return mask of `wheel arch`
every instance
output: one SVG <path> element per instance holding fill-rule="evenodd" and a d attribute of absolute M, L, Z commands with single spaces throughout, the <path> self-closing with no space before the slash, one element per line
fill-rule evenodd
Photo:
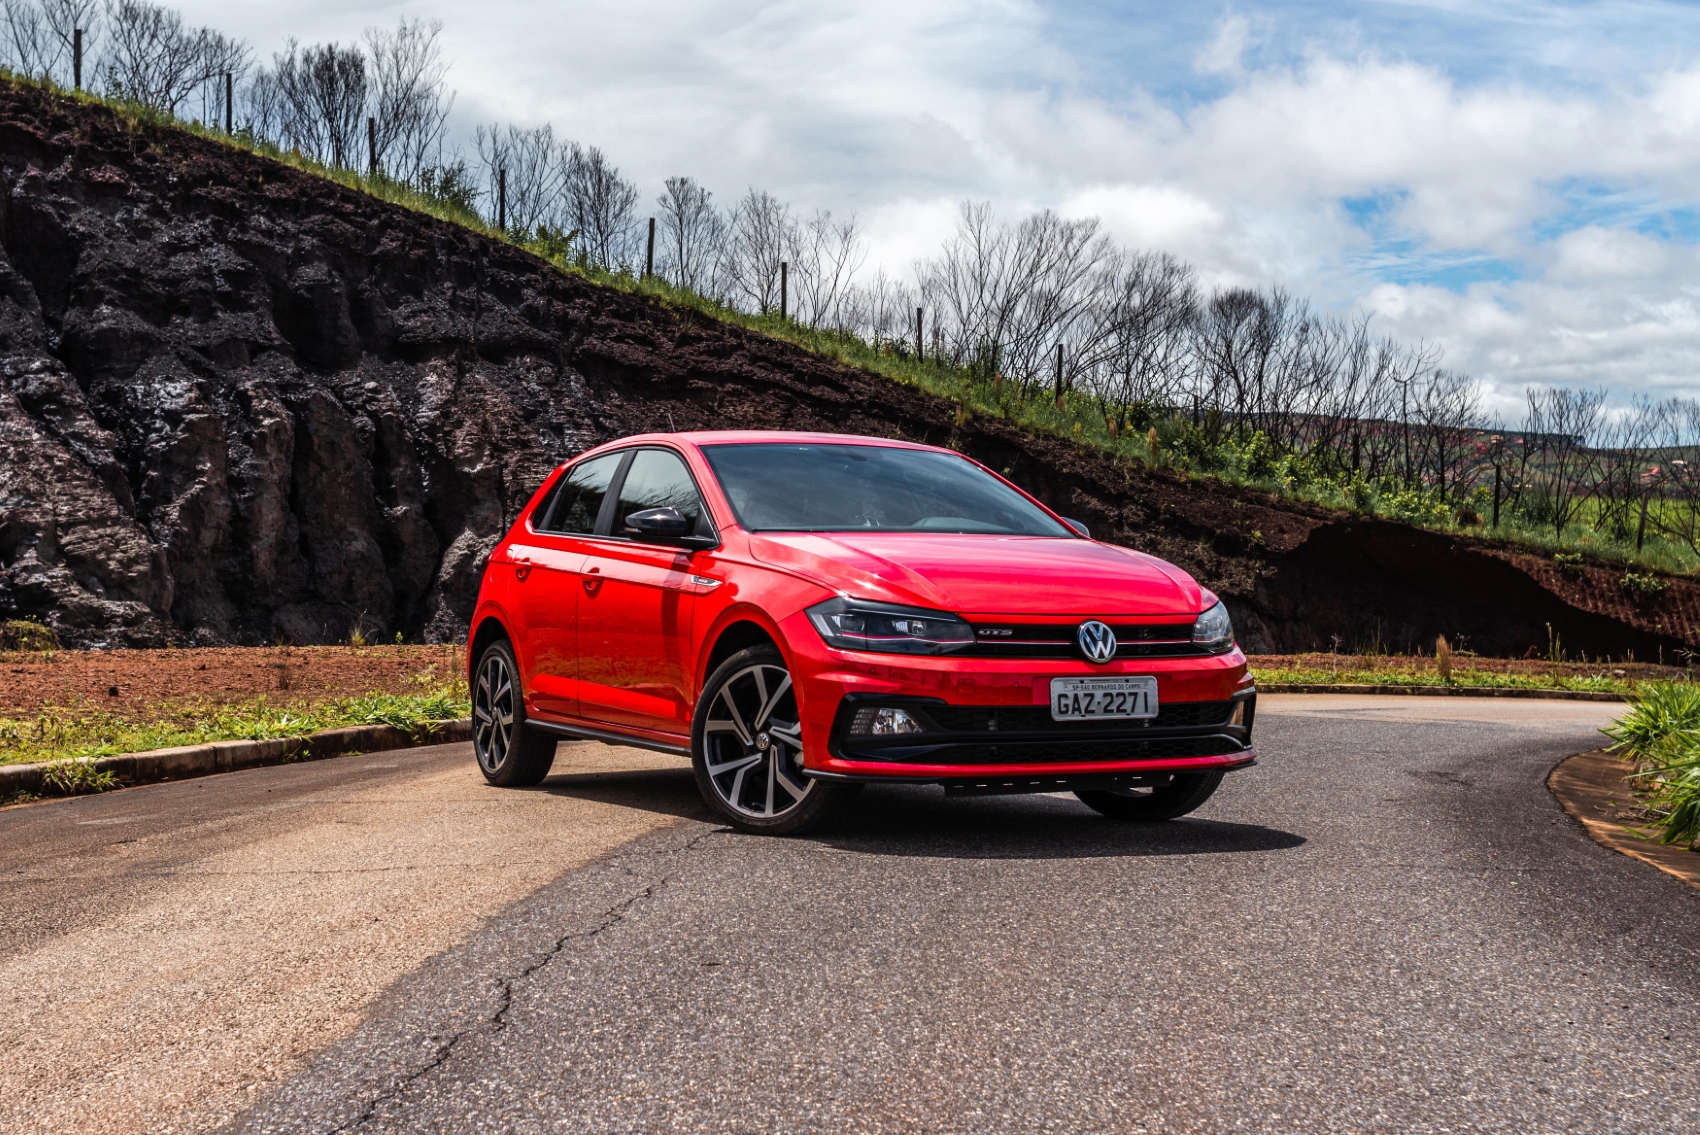
<path fill-rule="evenodd" d="M 756 645 L 765 644 L 773 646 L 782 656 L 786 653 L 780 643 L 777 628 L 766 626 L 746 611 L 732 616 L 716 634 L 712 645 L 704 656 L 704 663 L 698 677 L 697 688 L 700 693 L 710 676 L 731 655 Z"/>
<path fill-rule="evenodd" d="M 479 621 L 469 642 L 466 666 L 469 689 L 473 678 L 473 671 L 479 657 L 485 648 L 498 639 L 513 639 L 505 625 L 496 614 L 487 614 Z"/>

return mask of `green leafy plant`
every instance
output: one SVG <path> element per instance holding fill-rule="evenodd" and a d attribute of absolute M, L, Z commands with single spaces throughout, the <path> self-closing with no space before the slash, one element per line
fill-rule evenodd
<path fill-rule="evenodd" d="M 1632 777 L 1660 843 L 1681 845 L 1700 851 L 1700 686 L 1685 682 L 1650 684 L 1634 701 L 1629 712 L 1603 731 L 1614 743 L 1608 748 L 1631 759 L 1637 765 Z"/>
<path fill-rule="evenodd" d="M 62 795 L 74 795 L 104 792 L 119 787 L 119 783 L 115 775 L 106 771 L 98 770 L 94 759 L 83 758 L 53 762 L 42 773 L 44 785 Z"/>
<path fill-rule="evenodd" d="M 1626 573 L 1621 580 L 1621 587 L 1640 598 L 1650 598 L 1658 596 L 1667 589 L 1667 581 L 1656 576 L 1631 571 Z"/>

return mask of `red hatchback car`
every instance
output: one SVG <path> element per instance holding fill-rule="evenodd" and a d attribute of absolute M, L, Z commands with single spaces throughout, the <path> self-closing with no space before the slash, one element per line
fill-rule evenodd
<path fill-rule="evenodd" d="M 864 783 L 932 783 L 957 793 L 1073 791 L 1085 804 L 1114 819 L 1164 820 L 1190 812 L 1211 796 L 1225 771 L 1250 765 L 1255 690 L 1223 604 L 1178 568 L 1140 552 L 1099 542 L 985 467 L 953 451 L 874 438 L 778 432 L 710 432 L 635 436 L 587 452 L 548 478 L 492 553 L 474 614 L 468 657 L 477 761 L 492 784 L 535 785 L 549 773 L 558 738 L 594 739 L 690 756 L 704 800 L 737 829 L 788 834 L 816 825 Z"/>

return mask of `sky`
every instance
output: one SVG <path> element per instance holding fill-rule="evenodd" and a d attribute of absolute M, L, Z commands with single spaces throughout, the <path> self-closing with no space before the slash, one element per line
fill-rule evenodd
<path fill-rule="evenodd" d="M 1185 257 L 1209 286 L 1283 286 L 1331 312 L 1369 315 L 1376 331 L 1442 349 L 1446 364 L 1480 378 L 1488 407 L 1514 417 L 1528 385 L 1608 386 L 1619 404 L 1635 396 L 1700 396 L 1700 3 L 1413 0 L 1204 4 L 1010 0 L 716 0 L 584 0 L 568 5 L 531 2 L 190 0 L 184 15 L 249 40 L 263 59 L 287 40 L 346 40 L 407 15 L 441 19 L 456 97 L 453 128 L 466 146 L 476 122 L 552 123 L 559 134 L 602 147 L 651 201 L 668 175 L 691 174 L 727 204 L 754 184 L 802 209 L 857 213 L 871 239 L 868 265 L 902 277 L 940 245 L 964 200 L 989 201 L 1010 220 L 1044 207 L 1072 217 L 1098 216 L 1118 242 Z"/>

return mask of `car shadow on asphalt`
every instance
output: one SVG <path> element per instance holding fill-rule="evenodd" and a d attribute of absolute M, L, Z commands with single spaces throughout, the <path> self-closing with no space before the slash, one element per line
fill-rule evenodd
<path fill-rule="evenodd" d="M 1157 824 L 1137 824 L 1107 820 L 1070 797 L 1027 795 L 947 798 L 939 788 L 928 786 L 883 786 L 868 789 L 821 831 L 796 838 L 847 852 L 914 857 L 1044 859 L 1191 855 L 1291 850 L 1307 842 L 1303 836 L 1259 825 L 1192 817 Z M 699 795 L 692 770 L 680 768 L 551 775 L 533 791 L 639 809 L 669 816 L 718 823 Z"/>
<path fill-rule="evenodd" d="M 1073 799 L 1044 795 L 1019 795 L 947 798 L 938 788 L 918 787 L 870 788 L 827 829 L 804 838 L 843 851 L 880 855 L 945 858 L 1034 859 L 1164 856 L 1281 851 L 1295 849 L 1308 841 L 1302 836 L 1266 826 L 1190 816 L 1162 823 L 1142 824 L 1108 820 Z"/>
<path fill-rule="evenodd" d="M 681 818 L 709 821 L 716 819 L 701 799 L 691 768 L 633 770 L 551 775 L 534 790 L 553 795 L 623 806 Z"/>

